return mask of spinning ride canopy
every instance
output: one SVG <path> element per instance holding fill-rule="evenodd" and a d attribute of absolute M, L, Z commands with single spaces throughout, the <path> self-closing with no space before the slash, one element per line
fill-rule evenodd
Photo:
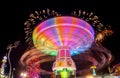
<path fill-rule="evenodd" d="M 69 16 L 59 16 L 61 17 L 57 17 L 49 19 L 39 24 L 38 25 L 34 30 L 33 33 L 33 42 L 36 48 L 41 51 L 47 54 L 51 55 L 56 56 L 59 49 L 64 48 L 66 48 L 70 50 L 71 57 L 73 55 L 74 55 L 78 54 L 91 47 L 92 44 L 94 40 L 94 31 L 90 24 L 89 24 L 83 20 L 80 19 L 75 17 Z"/>

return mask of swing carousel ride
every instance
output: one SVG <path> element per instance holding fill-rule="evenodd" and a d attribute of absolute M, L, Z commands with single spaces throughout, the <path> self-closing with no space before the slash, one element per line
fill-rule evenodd
<path fill-rule="evenodd" d="M 25 29 L 25 42 L 26 42 L 28 46 L 26 50 L 22 56 L 21 55 L 20 62 L 21 66 L 23 66 L 29 77 L 34 78 L 39 78 L 41 74 L 48 74 L 52 75 L 53 74 L 55 78 L 58 78 L 60 75 L 60 78 L 71 78 L 69 77 L 75 78 L 76 74 L 83 75 L 91 73 L 91 71 L 92 67 L 90 66 L 96 67 L 95 70 L 98 71 L 109 65 L 111 62 L 113 57 L 110 51 L 104 47 L 102 45 L 103 40 L 108 36 L 109 36 L 113 33 L 110 26 L 108 25 L 103 25 L 100 21 L 98 17 L 91 12 L 81 11 L 83 10 L 74 11 L 70 14 L 67 15 L 61 14 L 55 11 L 56 10 L 44 9 L 46 10 L 35 11 L 29 15 L 28 19 L 26 20 L 24 24 L 25 26 L 24 31 Z"/>

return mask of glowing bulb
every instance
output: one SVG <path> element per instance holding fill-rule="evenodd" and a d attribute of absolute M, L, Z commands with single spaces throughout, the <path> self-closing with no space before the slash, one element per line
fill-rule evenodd
<path fill-rule="evenodd" d="M 25 77 L 27 76 L 27 73 L 23 72 L 20 74 L 20 76 Z"/>

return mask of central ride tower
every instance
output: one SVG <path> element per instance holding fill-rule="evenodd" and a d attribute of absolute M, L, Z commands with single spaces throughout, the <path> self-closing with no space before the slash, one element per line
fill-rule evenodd
<path fill-rule="evenodd" d="M 55 77 L 56 78 L 72 78 L 70 77 L 74 78 L 72 77 L 75 76 L 76 67 L 74 62 L 71 57 L 70 53 L 69 48 L 64 48 L 66 47 L 59 49 L 58 52 L 56 59 L 56 60 L 53 65 L 52 69 L 54 73 Z"/>

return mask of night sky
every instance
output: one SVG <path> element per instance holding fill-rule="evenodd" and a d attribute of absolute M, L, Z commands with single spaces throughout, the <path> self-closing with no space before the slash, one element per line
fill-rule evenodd
<path fill-rule="evenodd" d="M 106 38 L 104 42 L 104 46 L 110 50 L 114 57 L 112 64 L 120 63 L 120 46 L 119 48 L 120 40 L 120 27 L 119 20 L 120 16 L 118 10 L 119 12 L 119 6 L 118 8 L 117 2 L 106 2 L 99 0 L 100 1 L 92 0 L 75 0 L 71 1 L 69 0 L 68 2 L 66 1 L 54 1 L 54 3 L 50 1 L 46 0 L 40 2 L 40 0 L 35 0 L 23 1 L 17 0 L 12 3 L 14 4 L 9 4 L 6 8 L 4 4 L 3 7 L 4 7 L 1 12 L 3 16 L 1 19 L 0 34 L 1 38 L 0 39 L 0 60 L 7 52 L 8 54 L 8 50 L 6 50 L 7 46 L 10 44 L 14 44 L 14 42 L 19 40 L 21 41 L 19 45 L 14 49 L 12 51 L 11 56 L 13 67 L 17 65 L 19 59 L 24 51 L 26 47 L 26 46 L 24 43 L 24 35 L 25 37 L 24 30 L 24 25 L 23 25 L 27 18 L 30 13 L 35 10 L 51 9 L 63 14 L 66 15 L 75 10 L 83 10 L 92 12 L 98 16 L 101 21 L 105 24 L 107 24 L 111 25 L 112 28 L 114 33 L 113 35 Z"/>

